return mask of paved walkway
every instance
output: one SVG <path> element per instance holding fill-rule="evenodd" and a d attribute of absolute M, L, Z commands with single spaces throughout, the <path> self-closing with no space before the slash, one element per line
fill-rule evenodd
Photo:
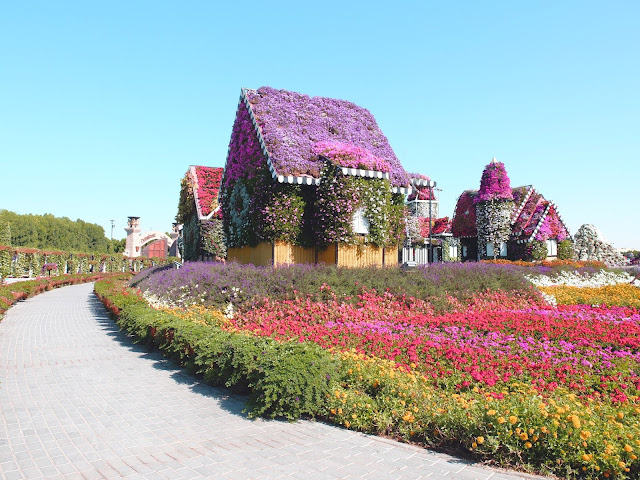
<path fill-rule="evenodd" d="M 0 324 L 0 479 L 107 479 L 116 478 L 173 480 L 201 478 L 246 479 L 254 478 L 331 479 L 407 479 L 430 478 L 506 480 L 528 478 L 524 475 L 491 469 L 445 455 L 315 422 L 251 421 L 242 413 L 244 398 L 203 384 L 163 359 L 161 355 L 134 344 L 116 328 L 92 292 L 92 283 L 57 289 L 19 303 L 10 309 Z"/>

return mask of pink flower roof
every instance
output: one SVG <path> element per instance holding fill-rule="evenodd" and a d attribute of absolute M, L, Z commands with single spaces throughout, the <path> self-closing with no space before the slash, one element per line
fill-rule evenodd
<path fill-rule="evenodd" d="M 503 163 L 497 161 L 494 156 L 492 161 L 485 167 L 482 176 L 479 190 L 475 200 L 477 202 L 499 200 L 513 200 L 512 190 L 510 186 L 510 181 Z"/>
<path fill-rule="evenodd" d="M 348 101 L 319 97 L 311 97 L 298 93 L 261 86 L 258 90 L 243 89 L 239 109 L 247 108 L 258 134 L 258 139 L 276 175 L 281 176 L 307 177 L 318 178 L 323 164 L 321 155 L 328 155 L 343 161 L 347 154 L 363 165 L 352 166 L 356 168 L 372 167 L 388 173 L 393 186 L 404 187 L 409 185 L 409 176 L 400 163 L 388 142 L 369 111 Z"/>

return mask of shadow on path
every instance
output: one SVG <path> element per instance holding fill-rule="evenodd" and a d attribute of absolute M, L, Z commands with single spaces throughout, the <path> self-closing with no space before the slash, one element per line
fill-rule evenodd
<path fill-rule="evenodd" d="M 134 337 L 129 335 L 118 327 L 111 315 L 97 297 L 92 293 L 88 299 L 89 306 L 92 314 L 98 325 L 105 331 L 106 335 L 110 337 L 123 347 L 138 354 L 142 358 L 152 361 L 153 368 L 160 370 L 171 372 L 171 378 L 178 383 L 188 386 L 192 392 L 207 397 L 215 399 L 224 410 L 232 414 L 246 418 L 249 416 L 243 411 L 247 396 L 235 394 L 222 387 L 214 387 L 204 382 L 197 376 L 188 372 L 185 368 L 164 357 L 160 349 L 140 343 L 136 343 Z"/>

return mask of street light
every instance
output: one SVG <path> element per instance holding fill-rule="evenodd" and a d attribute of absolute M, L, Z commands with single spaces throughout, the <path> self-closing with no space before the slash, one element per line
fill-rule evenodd
<path fill-rule="evenodd" d="M 113 234 L 114 224 L 115 220 L 113 219 L 110 220 L 111 224 L 111 240 L 113 240 Z"/>
<path fill-rule="evenodd" d="M 437 184 L 434 180 L 429 180 L 427 185 L 429 189 L 428 191 L 429 209 L 429 236 L 428 259 L 428 263 L 433 263 L 433 258 L 432 254 L 433 250 L 432 245 L 432 231 L 433 227 L 432 222 L 432 202 L 433 190 Z"/>

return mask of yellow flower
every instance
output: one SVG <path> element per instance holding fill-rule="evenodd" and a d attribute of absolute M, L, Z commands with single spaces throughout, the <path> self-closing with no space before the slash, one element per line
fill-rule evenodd
<path fill-rule="evenodd" d="M 519 435 L 521 440 L 528 440 L 528 434 L 525 432 L 523 432 Z"/>
<path fill-rule="evenodd" d="M 634 452 L 633 451 L 633 449 L 630 445 L 626 444 L 625 443 L 624 450 L 628 453 Z"/>
<path fill-rule="evenodd" d="M 516 416 L 512 415 L 510 416 L 509 417 L 509 421 L 512 425 L 516 423 L 517 421 L 518 420 Z"/>
<path fill-rule="evenodd" d="M 492 409 L 491 409 L 487 411 L 487 413 L 489 416 L 493 416 L 497 414 L 496 410 Z"/>
<path fill-rule="evenodd" d="M 584 430 L 580 433 L 580 437 L 584 440 L 590 439 L 589 438 L 593 435 L 588 431 Z"/>
<path fill-rule="evenodd" d="M 591 455 L 585 453 L 585 454 L 582 455 L 582 459 L 585 461 L 590 461 L 591 459 Z"/>
<path fill-rule="evenodd" d="M 476 440 L 477 444 L 483 444 L 485 440 L 484 437 L 480 436 L 479 438 L 478 436 Z"/>
<path fill-rule="evenodd" d="M 525 448 L 530 449 L 528 448 L 532 448 L 532 444 L 529 442 L 525 442 L 525 445 L 524 443 Z"/>
<path fill-rule="evenodd" d="M 504 417 L 500 416 L 497 420 L 498 423 L 501 424 L 505 423 L 506 421 Z"/>

